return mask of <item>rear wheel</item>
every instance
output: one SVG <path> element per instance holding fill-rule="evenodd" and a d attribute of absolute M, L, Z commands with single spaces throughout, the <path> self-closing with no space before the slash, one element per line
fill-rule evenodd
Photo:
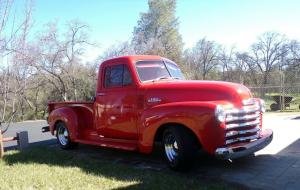
<path fill-rule="evenodd" d="M 197 150 L 197 146 L 195 140 L 191 134 L 185 129 L 181 127 L 173 126 L 175 127 L 170 127 L 165 130 L 163 134 L 163 141 L 165 157 L 171 169 L 178 170 L 180 171 L 189 169 L 193 164 L 195 159 Z"/>
<path fill-rule="evenodd" d="M 56 137 L 57 135 L 57 140 L 59 144 L 62 149 L 71 149 L 73 148 L 78 144 L 73 142 L 70 140 L 70 135 L 68 130 L 66 126 L 63 122 L 59 122 L 57 125 L 56 132 L 57 130 Z"/>

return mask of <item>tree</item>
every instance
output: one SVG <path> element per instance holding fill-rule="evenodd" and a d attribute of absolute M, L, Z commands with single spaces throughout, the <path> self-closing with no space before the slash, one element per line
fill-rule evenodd
<path fill-rule="evenodd" d="M 222 80 L 227 81 L 233 81 L 232 78 L 232 71 L 234 66 L 235 58 L 235 52 L 234 47 L 231 47 L 228 51 L 224 46 L 220 52 L 219 56 L 219 60 L 221 65 L 222 71 Z"/>
<path fill-rule="evenodd" d="M 238 52 L 235 54 L 234 69 L 233 77 L 236 77 L 236 81 L 240 83 L 252 86 L 255 85 L 255 86 L 259 85 L 259 80 L 257 74 L 257 68 L 255 64 L 252 64 L 252 57 L 249 56 L 247 52 Z"/>
<path fill-rule="evenodd" d="M 0 121 L 4 121 L 5 119 L 8 103 L 9 99 L 10 87 L 10 81 L 12 77 L 11 76 L 11 72 L 9 68 L 4 69 L 3 67 L 2 70 L 0 72 L 0 102 L 1 108 L 0 112 L 2 116 L 0 119 Z"/>
<path fill-rule="evenodd" d="M 193 78 L 198 80 L 199 79 L 206 80 L 209 74 L 209 73 L 216 69 L 218 64 L 219 64 L 220 46 L 214 42 L 213 41 L 209 41 L 204 38 L 203 38 L 196 43 L 195 47 L 192 48 L 185 51 L 185 61 L 188 66 L 193 73 Z"/>
<path fill-rule="evenodd" d="M 61 100 L 66 101 L 71 100 L 86 99 L 86 97 L 82 97 L 82 85 L 84 84 L 89 85 L 83 81 L 86 81 L 86 70 L 81 61 L 81 57 L 84 52 L 84 46 L 93 44 L 88 42 L 88 36 L 86 33 L 87 26 L 84 24 L 77 21 L 73 21 L 68 24 L 67 32 L 62 37 L 55 24 L 48 24 L 48 29 L 39 38 L 39 42 L 33 46 L 31 56 L 38 57 L 31 65 L 36 68 L 38 72 L 43 73 L 47 82 L 52 85 L 54 94 L 59 95 L 52 97 L 56 100 Z"/>
<path fill-rule="evenodd" d="M 294 68 L 298 68 L 299 70 L 300 66 L 300 42 L 295 40 L 292 40 L 289 44 L 290 53 L 289 66 L 290 67 Z"/>
<path fill-rule="evenodd" d="M 179 63 L 181 62 L 182 54 L 183 44 L 181 36 L 178 31 L 179 25 L 178 19 L 175 15 L 176 9 L 176 0 L 149 0 L 148 3 L 149 8 L 148 12 L 141 14 L 140 18 L 137 25 L 134 29 L 132 43 L 134 47 L 135 52 L 139 54 L 155 54 L 163 56 L 173 60 Z"/>
<path fill-rule="evenodd" d="M 15 31 L 11 33 L 11 38 L 10 38 L 4 34 L 7 30 L 7 23 L 9 22 L 11 7 L 13 3 L 13 1 L 9 0 L 2 0 L 4 1 L 0 1 L 0 53 L 1 57 L 2 57 L 9 52 L 6 52 L 8 48 L 8 43 L 10 42 Z"/>
<path fill-rule="evenodd" d="M 32 9 L 33 5 L 31 1 L 26 1 L 24 16 L 23 18 L 19 19 L 20 23 L 15 20 L 16 16 L 12 14 L 13 10 L 12 9 L 14 2 L 13 0 L 3 0 L 0 4 L 0 53 L 1 61 L 7 61 L 3 64 L 2 71 L 2 77 L 4 77 L 3 86 L 4 87 L 1 91 L 0 96 L 0 102 L 1 108 L 3 104 L 2 119 L 9 117 L 10 113 L 15 113 L 16 109 L 24 110 L 24 105 L 26 101 L 25 90 L 27 86 L 26 79 L 28 75 L 28 67 L 23 61 L 25 57 L 27 46 L 27 37 L 31 27 L 31 17 Z"/>
<path fill-rule="evenodd" d="M 133 48 L 129 42 L 127 41 L 119 43 L 113 45 L 106 50 L 97 60 L 97 64 L 99 64 L 99 62 L 101 62 L 107 59 L 113 58 L 115 57 L 129 55 L 135 54 L 135 52 Z"/>
<path fill-rule="evenodd" d="M 288 46 L 287 40 L 284 36 L 274 32 L 266 32 L 259 37 L 257 42 L 252 45 L 250 58 L 251 58 L 248 63 L 249 64 L 254 64 L 257 66 L 258 70 L 262 75 L 262 85 L 264 86 L 270 81 L 268 81 L 271 71 L 276 68 L 274 67 L 280 68 L 285 64 L 284 60 L 289 51 Z"/>
<path fill-rule="evenodd" d="M 300 74 L 300 42 L 295 40 L 292 40 L 289 44 L 289 54 L 287 60 L 288 63 L 284 69 L 284 78 L 287 79 L 286 82 L 287 86 L 290 86 L 293 90 L 297 91 L 297 86 L 298 88 L 298 92 L 300 92 L 299 90 L 300 88 L 299 89 L 300 82 L 299 84 Z"/>

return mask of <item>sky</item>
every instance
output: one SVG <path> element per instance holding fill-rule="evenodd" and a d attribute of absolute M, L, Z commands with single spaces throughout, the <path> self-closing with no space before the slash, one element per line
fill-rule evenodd
<path fill-rule="evenodd" d="M 285 34 L 288 38 L 293 39 L 300 40 L 300 1 L 296 0 L 177 0 L 177 8 L 176 15 L 179 19 L 180 25 L 179 31 L 182 36 L 186 49 L 194 46 L 199 39 L 204 38 L 215 41 L 229 48 L 234 45 L 238 50 L 246 51 L 250 45 L 256 41 L 258 36 L 267 31 L 273 31 Z M 66 23 L 71 20 L 77 19 L 89 25 L 90 39 L 99 43 L 99 48 L 88 48 L 86 56 L 86 60 L 90 62 L 111 46 L 117 43 L 129 40 L 132 36 L 133 29 L 137 24 L 141 12 L 146 12 L 148 8 L 147 0 L 90 0 L 86 1 L 80 0 L 35 0 L 33 14 L 33 30 L 38 31 L 42 30 L 43 26 L 51 21 L 57 22 L 60 27 L 64 27 Z M 19 13 L 24 4 L 24 0 L 15 0 L 15 6 Z"/>

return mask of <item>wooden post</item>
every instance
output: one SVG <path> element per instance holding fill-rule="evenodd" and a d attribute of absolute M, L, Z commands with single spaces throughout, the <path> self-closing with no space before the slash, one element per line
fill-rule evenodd
<path fill-rule="evenodd" d="M 4 154 L 4 148 L 3 141 L 2 138 L 3 140 L 1 128 L 0 130 L 0 159 L 3 158 Z"/>

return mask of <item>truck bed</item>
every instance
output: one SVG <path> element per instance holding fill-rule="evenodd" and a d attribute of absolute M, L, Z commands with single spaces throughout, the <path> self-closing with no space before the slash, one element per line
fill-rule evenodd
<path fill-rule="evenodd" d="M 50 113 L 54 110 L 62 107 L 81 107 L 86 108 L 90 111 L 93 112 L 93 102 L 82 101 L 80 102 L 49 102 L 48 105 L 48 113 Z"/>

